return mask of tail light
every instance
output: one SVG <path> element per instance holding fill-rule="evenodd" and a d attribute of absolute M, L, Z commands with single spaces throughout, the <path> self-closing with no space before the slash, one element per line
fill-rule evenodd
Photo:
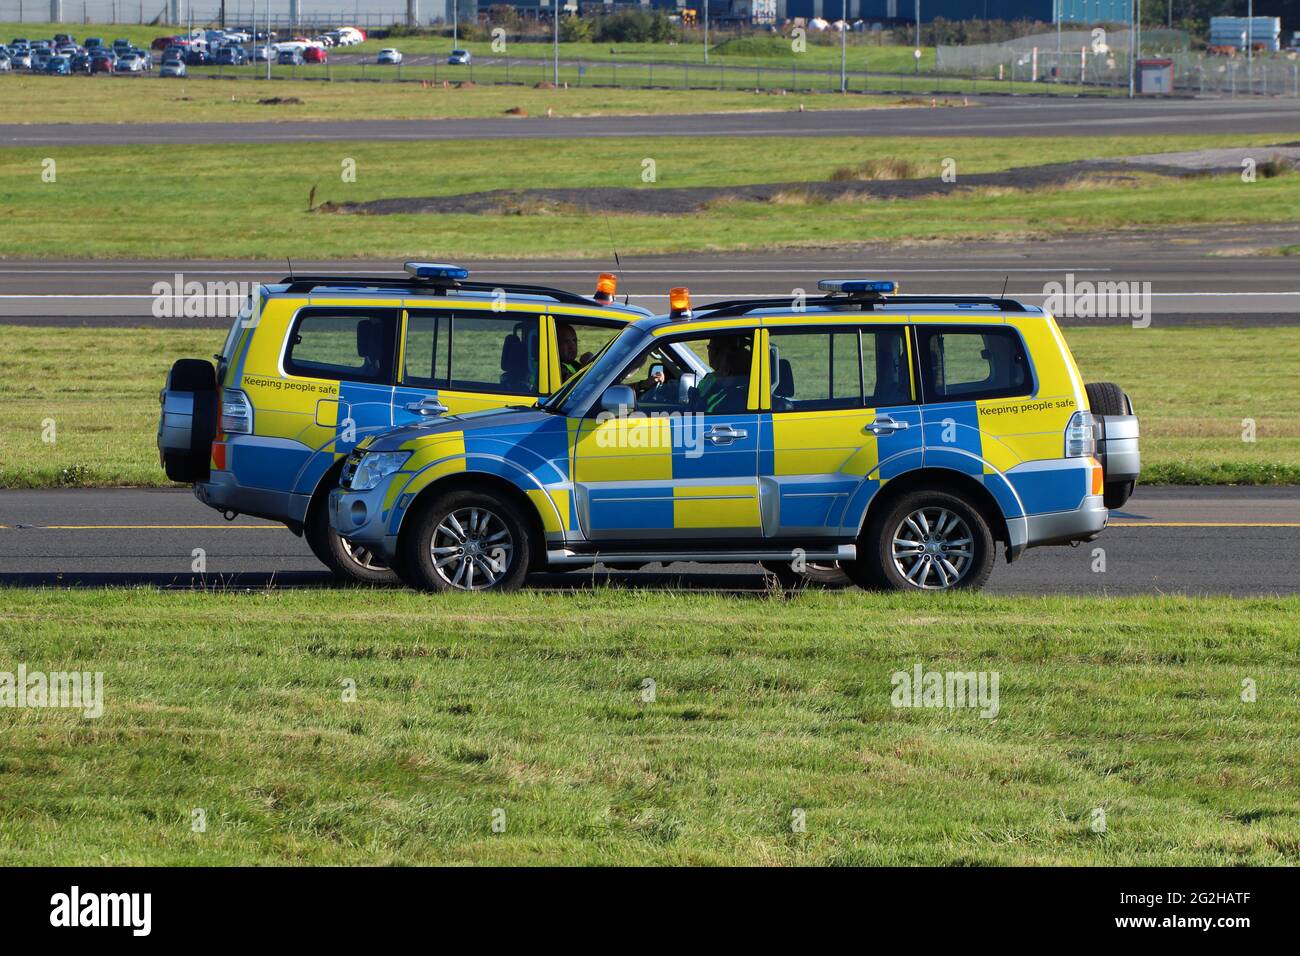
<path fill-rule="evenodd" d="M 1097 450 L 1096 435 L 1097 420 L 1090 412 L 1078 411 L 1071 417 L 1065 432 L 1065 457 L 1070 458 L 1094 456 Z"/>
<path fill-rule="evenodd" d="M 678 287 L 670 289 L 669 300 L 671 316 L 675 318 L 682 318 L 689 317 L 691 313 L 690 295 L 688 288 Z"/>
<path fill-rule="evenodd" d="M 251 434 L 253 430 L 253 409 L 245 393 L 236 389 L 223 389 L 220 419 L 220 430 L 225 433 L 240 434 Z"/>
<path fill-rule="evenodd" d="M 597 301 L 604 302 L 612 302 L 617 292 L 617 279 L 616 275 L 609 273 L 601 273 L 598 278 L 594 297 Z"/>
<path fill-rule="evenodd" d="M 1094 457 L 1092 461 L 1091 473 L 1090 494 L 1093 496 L 1100 496 L 1104 494 L 1104 469 L 1101 463 Z"/>

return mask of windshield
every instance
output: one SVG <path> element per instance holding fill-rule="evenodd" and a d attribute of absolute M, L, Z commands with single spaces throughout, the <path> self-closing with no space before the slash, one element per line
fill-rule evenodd
<path fill-rule="evenodd" d="M 627 326 L 602 349 L 587 367 L 572 377 L 554 394 L 538 405 L 548 411 L 566 415 L 574 415 L 593 401 L 597 392 L 610 377 L 620 371 L 650 339 L 649 334 L 632 326 Z"/>

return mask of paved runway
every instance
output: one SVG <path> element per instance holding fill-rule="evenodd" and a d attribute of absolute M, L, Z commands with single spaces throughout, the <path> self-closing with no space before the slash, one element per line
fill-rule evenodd
<path fill-rule="evenodd" d="M 1261 256 L 1250 251 L 1300 244 L 1300 224 L 1177 229 L 1026 242 L 901 244 L 870 244 L 830 250 L 778 250 L 770 252 L 621 257 L 620 290 L 631 295 L 633 303 L 662 310 L 669 286 L 688 285 L 696 299 L 790 294 L 797 287 L 814 293 L 818 278 L 864 274 L 898 278 L 905 292 L 998 294 L 1005 279 L 1007 295 L 1041 305 L 1045 283 L 1067 280 L 1151 282 L 1153 326 L 1200 324 L 1229 325 L 1297 324 L 1300 320 L 1300 274 L 1294 257 Z M 186 282 L 277 281 L 289 270 L 284 262 L 166 261 L 0 261 L 0 323 L 227 328 L 230 320 L 154 318 L 154 283 L 174 283 L 179 272 Z M 604 248 L 591 260 L 464 261 L 476 280 L 550 284 L 584 293 L 593 287 L 596 273 L 614 268 L 612 257 Z M 401 263 L 390 261 L 335 262 L 294 262 L 297 273 L 398 274 Z M 1128 324 L 1126 319 L 1060 318 L 1063 325 Z"/>
<path fill-rule="evenodd" d="M 0 491 L 0 585 L 31 587 L 137 586 L 249 588 L 328 585 L 330 581 L 303 541 L 279 525 L 243 517 L 229 524 L 186 491 L 156 490 Z M 1300 593 L 1300 488 L 1142 488 L 1096 542 L 1076 548 L 1034 549 L 1010 567 L 999 558 L 989 585 L 991 593 L 1145 594 L 1150 593 L 1223 594 L 1240 596 Z M 757 566 L 680 564 L 634 572 L 587 571 L 533 575 L 529 587 L 564 589 L 611 583 L 635 588 L 664 587 L 750 591 L 766 588 Z M 191 573 L 196 548 L 205 551 L 206 576 Z M 1097 547 L 1105 550 L 1105 571 L 1094 571 Z"/>
<path fill-rule="evenodd" d="M 92 145 L 302 143 L 314 141 L 416 141 L 494 139 L 752 136 L 824 137 L 853 136 L 1020 137 L 1256 133 L 1300 134 L 1300 99 L 1205 99 L 1165 100 L 970 97 L 971 108 L 908 107 L 865 110 L 814 110 L 798 113 L 798 97 L 791 95 L 789 111 L 659 116 L 381 120 L 277 121 L 233 123 L 49 124 L 0 124 L 0 147 L 46 147 Z M 359 112 L 364 110 L 364 97 L 358 99 Z"/>

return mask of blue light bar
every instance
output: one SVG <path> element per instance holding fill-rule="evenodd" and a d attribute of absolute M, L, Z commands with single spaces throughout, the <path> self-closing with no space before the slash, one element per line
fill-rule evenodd
<path fill-rule="evenodd" d="M 408 261 L 404 263 L 404 270 L 413 277 L 422 280 L 448 280 L 457 281 L 467 279 L 470 271 L 462 267 L 451 264 Z"/>
<path fill-rule="evenodd" d="M 827 279 L 818 281 L 818 287 L 820 291 L 831 293 L 887 295 L 895 294 L 898 290 L 898 283 L 890 280 L 844 279 Z"/>

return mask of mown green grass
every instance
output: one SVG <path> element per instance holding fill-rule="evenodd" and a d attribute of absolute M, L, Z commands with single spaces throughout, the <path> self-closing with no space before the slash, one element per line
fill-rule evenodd
<path fill-rule="evenodd" d="M 6 590 L 0 629 L 0 669 L 102 671 L 105 714 L 93 721 L 67 711 L 0 709 L 6 744 L 0 756 L 0 864 L 565 864 L 1294 865 L 1299 862 L 1300 600 L 891 598 L 849 592 L 749 598 L 608 591 L 435 599 L 408 592 L 331 591 L 211 594 L 108 591 Z M 992 721 L 972 709 L 895 708 L 892 675 L 919 665 L 928 671 L 998 672 L 1000 709 Z M 191 832 L 195 809 L 206 814 L 206 833 Z M 1106 833 L 1091 829 L 1097 808 L 1105 812 Z M 794 811 L 803 810 L 806 832 L 791 830 Z M 1255 683 L 1254 703 L 1241 698 L 1247 680 Z"/>
<path fill-rule="evenodd" d="M 581 87 L 566 89 L 536 89 L 525 86 L 426 87 L 417 82 L 363 84 L 290 79 L 286 69 L 272 82 L 217 82 L 197 68 L 189 78 L 176 80 L 141 77 L 80 77 L 28 76 L 0 77 L 0 91 L 6 99 L 5 122 L 47 123 L 276 122 L 291 120 L 382 119 L 436 119 L 505 116 L 508 110 L 521 109 L 529 116 L 545 116 L 549 108 L 555 117 L 600 115 L 661 115 L 735 111 L 788 110 L 793 106 L 788 98 L 738 91 L 693 90 L 688 94 L 666 97 L 662 91 Z M 895 96 L 805 96 L 805 109 L 866 109 L 887 107 L 903 102 Z M 296 98 L 300 103 L 260 103 L 269 98 Z"/>
<path fill-rule="evenodd" d="M 269 144 L 13 149 L 0 152 L 0 203 L 15 221 L 39 221 L 40 229 L 0 231 L 0 256 L 155 257 L 159 253 L 158 210 L 185 209 L 185 229 L 167 228 L 164 247 L 170 256 L 204 258 L 525 257 L 607 255 L 610 227 L 622 254 L 720 249 L 753 249 L 928 238 L 1015 238 L 1181 224 L 1300 220 L 1300 194 L 1291 175 L 1245 184 L 1235 175 L 1186 181 L 1144 176 L 1061 189 L 1019 190 L 1011 186 L 916 199 L 808 204 L 796 190 L 785 203 L 718 202 L 706 212 L 676 217 L 613 212 L 608 228 L 603 214 L 557 209 L 482 215 L 341 216 L 306 211 L 313 187 L 317 204 L 548 186 L 657 188 L 828 180 L 837 168 L 894 157 L 916 165 L 920 175 L 937 176 L 945 159 L 953 159 L 958 176 L 1045 163 L 1232 145 L 1269 144 L 1286 135 L 1056 138 L 1043 140 L 879 138 L 636 138 L 438 142 L 416 149 L 407 143 L 329 142 L 304 150 Z M 356 182 L 344 182 L 341 175 L 348 159 L 355 161 Z M 654 160 L 656 182 L 642 182 L 646 159 Z M 102 228 L 86 229 L 84 216 L 93 212 Z M 48 183 L 48 159 L 56 160 L 56 181 Z"/>
<path fill-rule="evenodd" d="M 1087 381 L 1115 381 L 1130 393 L 1141 417 L 1144 481 L 1183 483 L 1300 483 L 1300 328 L 1160 328 L 1158 314 L 1152 329 L 1088 328 L 1067 330 L 1066 336 Z M 35 328 L 4 326 L 7 347 L 0 351 L 0 488 L 167 484 L 158 462 L 155 441 L 158 413 L 157 395 L 172 362 L 178 358 L 208 356 L 219 349 L 225 333 L 213 330 Z M 1242 419 L 1256 420 L 1256 442 L 1242 442 Z M 45 422 L 53 419 L 55 442 L 46 442 Z"/>

